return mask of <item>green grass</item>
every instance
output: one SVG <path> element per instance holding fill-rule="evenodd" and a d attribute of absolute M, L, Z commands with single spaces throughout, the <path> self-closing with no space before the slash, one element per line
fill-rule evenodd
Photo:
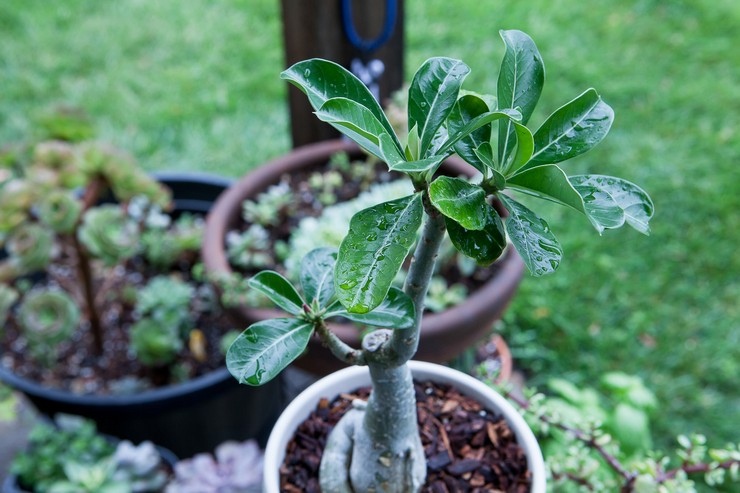
<path fill-rule="evenodd" d="M 589 385 L 601 372 L 618 369 L 641 375 L 660 398 L 663 417 L 656 421 L 659 445 L 666 446 L 677 432 L 704 431 L 716 445 L 739 440 L 740 406 L 740 280 L 740 193 L 740 98 L 739 3 L 735 0 L 688 0 L 665 2 L 654 0 L 568 2 L 560 0 L 494 2 L 434 0 L 407 0 L 407 75 L 429 56 L 444 55 L 463 58 L 473 69 L 468 86 L 493 92 L 503 49 L 497 30 L 517 28 L 533 35 L 547 66 L 547 84 L 531 125 L 537 125 L 554 109 L 593 85 L 614 108 L 617 118 L 609 138 L 597 148 L 569 165 L 569 170 L 614 174 L 638 183 L 651 193 L 656 205 L 652 237 L 646 238 L 626 229 L 599 237 L 582 218 L 556 207 L 536 209 L 549 220 L 566 254 L 557 274 L 543 279 L 526 278 L 502 328 L 533 383 L 540 384 L 556 374 Z M 203 170 L 235 176 L 289 149 L 285 88 L 277 76 L 283 65 L 278 1 L 274 0 L 120 1 L 68 0 L 64 2 L 4 0 L 0 5 L 0 143 L 24 139 L 33 133 L 35 117 L 51 105 L 63 103 L 85 108 L 99 125 L 100 136 L 130 150 L 150 169 Z"/>

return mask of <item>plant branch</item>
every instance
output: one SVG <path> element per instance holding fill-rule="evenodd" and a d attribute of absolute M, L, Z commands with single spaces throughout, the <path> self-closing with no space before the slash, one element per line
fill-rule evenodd
<path fill-rule="evenodd" d="M 314 325 L 315 330 L 323 344 L 331 351 L 333 355 L 341 361 L 349 365 L 354 365 L 363 366 L 367 364 L 365 360 L 365 355 L 363 351 L 353 348 L 344 342 L 332 332 L 328 328 L 323 319 L 319 319 Z"/>
<path fill-rule="evenodd" d="M 398 363 L 404 363 L 413 357 L 417 350 L 424 308 L 424 301 L 440 246 L 444 237 L 445 229 L 445 223 L 442 215 L 429 204 L 428 196 L 424 193 L 424 206 L 426 213 L 421 237 L 414 253 L 404 287 L 404 292 L 414 301 L 415 311 L 415 323 L 410 329 L 394 329 L 390 343 Z"/>

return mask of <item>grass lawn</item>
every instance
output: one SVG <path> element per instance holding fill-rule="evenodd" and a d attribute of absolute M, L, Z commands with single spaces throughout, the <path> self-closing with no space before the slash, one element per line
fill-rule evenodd
<path fill-rule="evenodd" d="M 558 208 L 538 208 L 560 238 L 566 254 L 558 274 L 542 279 L 527 278 L 502 327 L 533 383 L 540 384 L 556 374 L 589 385 L 604 371 L 620 370 L 641 375 L 659 397 L 663 417 L 655 421 L 659 445 L 666 445 L 677 432 L 704 431 L 715 446 L 740 439 L 740 312 L 740 144 L 740 82 L 740 3 L 735 0 L 650 0 L 569 2 L 564 0 L 485 2 L 470 0 L 407 0 L 408 77 L 423 60 L 436 54 L 461 58 L 473 68 L 469 86 L 493 91 L 503 50 L 497 30 L 517 28 L 532 34 L 547 66 L 547 84 L 531 126 L 537 126 L 551 111 L 593 85 L 616 111 L 616 121 L 607 141 L 573 163 L 568 170 L 618 175 L 642 185 L 654 198 L 656 209 L 651 238 L 624 229 L 599 238 L 584 218 Z M 98 124 L 99 136 L 133 152 L 148 169 L 201 170 L 235 176 L 289 149 L 285 86 L 277 77 L 283 65 L 278 0 L 198 0 L 42 1 L 4 0 L 0 3 L 0 144 L 28 138 L 34 131 L 34 122 L 47 107 L 61 103 L 85 108 Z"/>

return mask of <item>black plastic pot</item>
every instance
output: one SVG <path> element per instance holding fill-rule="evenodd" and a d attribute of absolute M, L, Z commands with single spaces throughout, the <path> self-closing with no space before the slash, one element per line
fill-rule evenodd
<path fill-rule="evenodd" d="M 220 443 L 229 439 L 242 440 L 255 438 L 264 445 L 274 422 L 282 409 L 281 382 L 279 378 L 261 387 L 240 386 L 224 367 L 190 381 L 128 396 L 111 396 L 79 395 L 56 389 L 50 389 L 14 374 L 0 367 L 0 380 L 24 393 L 40 413 L 51 416 L 59 412 L 80 415 L 94 420 L 100 432 L 138 443 L 144 440 L 149 440 L 171 450 L 179 457 L 189 457 L 200 452 L 211 451 Z M 172 189 L 175 203 L 175 212 L 207 213 L 216 197 L 231 184 L 228 180 L 210 175 L 201 175 L 164 173 L 155 176 Z"/>

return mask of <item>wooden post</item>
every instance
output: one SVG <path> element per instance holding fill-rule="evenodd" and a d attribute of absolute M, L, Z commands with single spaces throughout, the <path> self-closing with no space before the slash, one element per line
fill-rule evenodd
<path fill-rule="evenodd" d="M 308 58 L 319 57 L 334 61 L 349 69 L 353 59 L 357 58 L 366 62 L 371 59 L 381 60 L 386 68 L 379 80 L 379 90 L 381 103 L 393 92 L 403 85 L 404 37 L 404 0 L 396 0 L 397 7 L 396 20 L 392 35 L 377 51 L 365 55 L 352 45 L 345 34 L 342 22 L 341 0 L 281 0 L 286 68 L 297 62 Z M 328 125 L 317 120 L 305 96 L 296 88 L 291 85 L 289 91 L 289 102 L 293 147 L 338 137 L 339 133 Z M 381 34 L 386 20 L 385 2 L 378 0 L 352 0 L 352 10 L 355 29 L 363 39 L 375 39 Z"/>

